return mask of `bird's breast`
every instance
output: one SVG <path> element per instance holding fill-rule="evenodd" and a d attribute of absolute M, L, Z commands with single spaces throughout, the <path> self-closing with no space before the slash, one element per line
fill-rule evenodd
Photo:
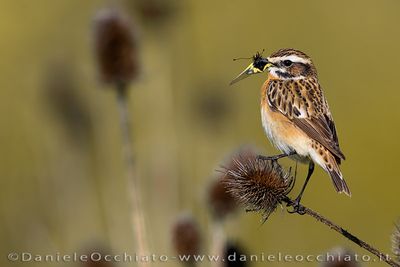
<path fill-rule="evenodd" d="M 271 109 L 270 105 L 269 105 L 266 91 L 268 87 L 267 81 L 264 85 L 262 90 L 261 105 L 261 118 L 263 127 L 266 134 L 268 138 L 274 146 L 284 153 L 289 153 L 294 151 L 300 156 L 301 160 L 308 158 L 311 146 L 310 142 L 311 142 L 310 138 L 306 135 L 299 128 L 295 126 L 291 120 L 281 113 L 277 111 Z"/>
<path fill-rule="evenodd" d="M 290 127 L 289 122 L 287 122 L 285 117 L 278 113 L 272 111 L 267 102 L 261 106 L 261 118 L 263 127 L 266 134 L 271 143 L 284 153 L 288 153 L 294 151 L 289 145 L 287 141 L 286 135 L 288 131 L 288 127 Z"/>

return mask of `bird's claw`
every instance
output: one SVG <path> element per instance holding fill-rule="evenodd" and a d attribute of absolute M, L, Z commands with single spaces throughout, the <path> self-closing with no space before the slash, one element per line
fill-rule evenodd
<path fill-rule="evenodd" d="M 275 162 L 278 160 L 274 157 L 270 157 L 261 155 L 257 155 L 256 158 L 256 160 L 263 161 L 270 161 Z"/>
<path fill-rule="evenodd" d="M 292 213 L 298 213 L 299 215 L 303 215 L 307 212 L 305 212 L 305 208 L 304 206 L 300 204 L 300 200 L 298 199 L 294 200 L 296 201 L 292 201 L 292 202 L 287 204 L 287 207 L 293 207 L 293 210 L 288 210 L 288 213 L 294 214 Z"/>

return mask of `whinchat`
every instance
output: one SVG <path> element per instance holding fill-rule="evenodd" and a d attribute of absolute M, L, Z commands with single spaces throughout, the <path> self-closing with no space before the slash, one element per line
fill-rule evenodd
<path fill-rule="evenodd" d="M 309 164 L 309 169 L 304 185 L 294 203 L 295 208 L 298 207 L 305 188 L 314 170 L 314 162 L 322 167 L 330 176 L 337 192 L 343 192 L 350 196 L 351 194 L 339 167 L 340 163 L 345 157 L 339 146 L 338 138 L 334 122 L 326 99 L 319 83 L 316 69 L 310 57 L 300 51 L 293 49 L 281 49 L 264 59 L 258 52 L 253 58 L 253 62 L 230 83 L 232 84 L 253 74 L 267 72 L 268 76 L 261 88 L 261 117 L 264 130 L 271 143 L 280 150 L 283 154 L 271 157 L 259 156 L 264 160 L 275 160 L 287 156 L 297 161 Z"/>

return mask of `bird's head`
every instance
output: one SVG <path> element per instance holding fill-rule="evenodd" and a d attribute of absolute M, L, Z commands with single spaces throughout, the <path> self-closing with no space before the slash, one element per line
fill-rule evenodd
<path fill-rule="evenodd" d="M 316 77 L 317 73 L 312 61 L 306 54 L 298 50 L 292 49 L 281 49 L 267 57 L 268 58 L 263 58 L 261 54 L 257 53 L 253 58 L 253 62 L 241 73 L 231 82 L 231 84 L 235 83 L 243 79 L 248 77 L 253 74 L 261 73 L 267 71 L 274 77 L 285 80 L 290 79 L 299 79 L 312 77 Z"/>

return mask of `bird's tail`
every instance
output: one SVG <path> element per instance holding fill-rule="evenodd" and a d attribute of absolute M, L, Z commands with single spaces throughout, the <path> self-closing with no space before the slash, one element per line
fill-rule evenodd
<path fill-rule="evenodd" d="M 331 170 L 333 171 L 328 170 L 329 173 L 332 179 L 332 181 L 337 192 L 342 193 L 343 191 L 346 195 L 351 196 L 351 194 L 350 190 L 347 185 L 339 169 L 337 170 Z"/>
<path fill-rule="evenodd" d="M 331 154 L 329 158 L 328 156 L 328 163 L 326 164 L 324 169 L 330 174 L 333 184 L 335 188 L 338 193 L 342 193 L 342 192 L 349 196 L 351 196 L 351 194 L 350 190 L 345 181 L 341 172 L 338 164 L 334 157 Z"/>

